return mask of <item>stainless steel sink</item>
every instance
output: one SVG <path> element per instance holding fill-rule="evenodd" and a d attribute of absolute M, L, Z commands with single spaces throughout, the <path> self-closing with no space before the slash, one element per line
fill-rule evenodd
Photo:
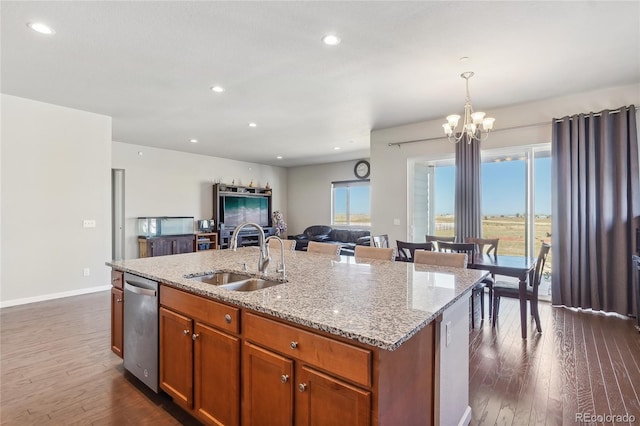
<path fill-rule="evenodd" d="M 251 278 L 246 280 L 234 282 L 227 284 L 221 286 L 221 287 L 229 290 L 238 291 L 253 291 L 271 287 L 282 283 L 278 281 L 259 279 L 261 278 Z"/>
<path fill-rule="evenodd" d="M 267 280 L 253 277 L 247 274 L 232 272 L 215 272 L 215 273 L 199 276 L 187 277 L 190 279 L 217 286 L 234 291 L 253 291 L 262 289 L 281 284 L 281 282 L 273 280 Z"/>
<path fill-rule="evenodd" d="M 251 275 L 232 272 L 216 272 L 216 273 L 199 276 L 192 277 L 189 279 L 200 281 L 208 284 L 217 285 L 215 286 L 223 285 L 234 282 L 243 281 L 252 278 Z"/>

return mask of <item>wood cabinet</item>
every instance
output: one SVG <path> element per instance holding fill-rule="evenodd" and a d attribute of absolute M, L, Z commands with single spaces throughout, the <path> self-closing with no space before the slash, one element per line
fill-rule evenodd
<path fill-rule="evenodd" d="M 161 307 L 159 313 L 160 352 L 159 356 L 160 362 L 160 387 L 172 397 L 175 403 L 189 409 L 193 407 L 193 350 L 192 335 L 193 325 L 191 319 Z"/>
<path fill-rule="evenodd" d="M 341 342 L 247 312 L 243 317 L 245 344 L 243 360 L 243 425 L 261 425 L 261 419 L 277 417 L 279 421 L 273 424 L 294 424 L 299 425 L 328 424 L 371 425 L 371 351 Z M 350 384 L 341 377 L 358 382 L 362 387 Z M 251 342 L 261 343 L 265 348 Z"/>
<path fill-rule="evenodd" d="M 160 387 L 190 414 L 207 424 L 238 425 L 294 425 L 330 424 L 367 425 L 436 424 L 438 419 L 434 399 L 437 366 L 435 321 L 423 328 L 394 351 L 383 350 L 217 301 L 161 284 L 160 289 Z"/>
<path fill-rule="evenodd" d="M 117 355 L 122 358 L 123 356 L 123 326 L 124 304 L 123 279 L 123 272 L 115 270 L 111 272 L 112 281 L 111 298 L 111 350 Z"/>
<path fill-rule="evenodd" d="M 294 379 L 293 360 L 284 357 L 250 343 L 246 342 L 243 349 L 243 400 L 242 425 L 258 425 L 266 419 L 270 420 L 271 424 L 278 425 L 293 425 L 294 389 Z"/>
<path fill-rule="evenodd" d="M 165 286 L 161 286 L 160 297 L 160 387 L 172 397 L 176 403 L 180 405 L 207 424 L 239 425 L 240 407 L 240 339 L 228 332 L 238 332 L 238 309 Z"/>
<path fill-rule="evenodd" d="M 193 235 L 183 235 L 179 236 L 147 237 L 138 237 L 139 249 L 139 258 L 178 254 L 185 253 L 189 253 L 194 251 L 194 239 Z"/>
<path fill-rule="evenodd" d="M 213 185 L 213 219 L 219 231 L 218 238 L 218 246 L 222 249 L 229 248 L 231 234 L 237 225 L 243 222 L 253 222 L 262 226 L 266 237 L 275 233 L 273 226 L 272 213 L 272 189 L 250 186 L 241 186 L 218 183 Z M 254 228 L 247 228 L 239 235 L 238 242 L 239 246 L 257 245 L 258 234 Z"/>
<path fill-rule="evenodd" d="M 206 232 L 208 233 L 196 233 L 194 236 L 194 251 L 198 251 L 209 250 L 218 248 L 218 234 L 214 232 L 212 233 Z"/>
<path fill-rule="evenodd" d="M 296 381 L 298 388 L 298 392 L 296 396 L 296 425 L 335 425 L 339 424 L 350 425 L 371 425 L 371 392 L 358 388 L 326 374 L 317 371 L 310 367 L 303 365 L 296 369 Z"/>

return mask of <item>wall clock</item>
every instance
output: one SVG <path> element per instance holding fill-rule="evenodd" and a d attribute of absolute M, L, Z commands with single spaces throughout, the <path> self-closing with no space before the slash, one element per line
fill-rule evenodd
<path fill-rule="evenodd" d="M 369 177 L 370 173 L 370 164 L 368 161 L 364 160 L 360 160 L 355 164 L 354 171 L 355 176 L 360 179 L 365 179 Z"/>

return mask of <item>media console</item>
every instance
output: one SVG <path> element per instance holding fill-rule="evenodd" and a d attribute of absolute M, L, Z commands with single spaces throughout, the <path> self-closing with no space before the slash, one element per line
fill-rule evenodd
<path fill-rule="evenodd" d="M 239 232 L 238 239 L 238 247 L 251 246 L 258 246 L 259 235 L 257 231 L 251 229 L 247 229 L 248 233 L 243 230 Z M 226 228 L 219 231 L 219 246 L 222 250 L 230 247 L 231 237 L 235 228 Z M 265 238 L 272 235 L 275 235 L 275 228 L 271 227 L 263 227 Z"/>
<path fill-rule="evenodd" d="M 272 222 L 272 188 L 238 186 L 219 183 L 213 185 L 213 218 L 218 228 L 218 244 L 221 249 L 228 248 L 234 229 L 239 225 L 246 222 L 252 222 L 262 226 L 266 237 L 275 234 Z M 258 244 L 258 232 L 251 228 L 245 228 L 240 233 L 238 239 L 238 247 Z"/>

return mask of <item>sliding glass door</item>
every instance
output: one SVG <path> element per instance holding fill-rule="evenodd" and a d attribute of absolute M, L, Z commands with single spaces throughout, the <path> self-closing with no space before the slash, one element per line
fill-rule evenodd
<path fill-rule="evenodd" d="M 550 144 L 496 150 L 482 151 L 481 181 L 483 238 L 500 238 L 499 253 L 506 255 L 526 255 L 535 257 L 542 241 L 550 241 L 551 231 L 551 171 Z M 423 242 L 425 235 L 453 236 L 455 219 L 454 215 L 455 173 L 454 158 L 415 162 L 413 169 L 412 237 L 414 242 Z"/>
<path fill-rule="evenodd" d="M 482 234 L 484 238 L 500 238 L 499 253 L 524 256 L 527 251 L 527 156 L 525 151 L 507 153 L 493 152 L 483 152 L 481 170 L 482 228 Z"/>
<path fill-rule="evenodd" d="M 413 219 L 412 242 L 425 242 L 425 235 L 448 236 L 454 236 L 454 222 L 455 168 L 453 158 L 435 161 L 422 161 L 414 163 L 413 194 L 413 204 L 412 215 Z"/>

